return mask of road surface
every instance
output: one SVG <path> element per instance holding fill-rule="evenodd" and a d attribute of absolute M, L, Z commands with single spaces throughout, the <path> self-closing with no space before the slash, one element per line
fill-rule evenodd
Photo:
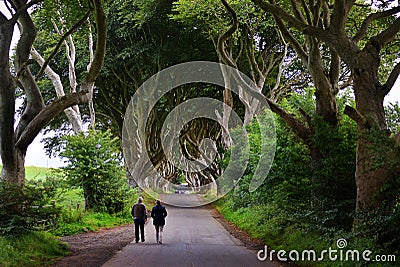
<path fill-rule="evenodd" d="M 189 208 L 166 206 L 168 214 L 166 221 L 166 225 L 164 229 L 163 244 L 156 244 L 155 239 L 155 231 L 151 219 L 145 228 L 146 241 L 137 243 L 133 242 L 124 248 L 111 259 L 102 266 L 104 267 L 149 266 L 163 266 L 167 267 L 194 266 L 198 267 L 225 266 L 233 267 L 236 266 L 280 266 L 276 263 L 266 262 L 262 262 L 257 259 L 257 251 L 247 249 L 240 241 L 232 236 L 212 217 L 210 208 L 205 207 Z M 167 202 L 169 198 L 182 198 L 186 204 L 189 198 L 194 202 L 198 201 L 198 197 L 195 195 L 174 194 L 176 195 L 163 195 L 162 199 Z"/>

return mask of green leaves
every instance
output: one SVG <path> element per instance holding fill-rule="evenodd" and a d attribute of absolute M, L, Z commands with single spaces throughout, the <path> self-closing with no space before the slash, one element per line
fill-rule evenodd
<path fill-rule="evenodd" d="M 386 118 L 389 130 L 390 130 L 392 134 L 396 133 L 400 131 L 400 107 L 399 102 L 395 102 L 397 103 L 391 103 L 387 106 L 385 108 Z"/>
<path fill-rule="evenodd" d="M 93 130 L 89 130 L 89 132 L 65 137 L 65 150 L 60 154 L 67 159 L 68 164 L 64 169 L 68 184 L 72 187 L 79 187 L 83 189 L 86 203 L 86 208 L 103 211 L 107 211 L 111 213 L 119 212 L 123 210 L 126 191 L 128 189 L 123 170 L 122 165 L 118 139 L 113 137 L 109 130 L 104 132 Z"/>
<path fill-rule="evenodd" d="M 60 212 L 60 208 L 50 204 L 56 193 L 56 188 L 49 178 L 44 183 L 26 184 L 23 190 L 20 186 L 4 183 L 6 182 L 0 183 L 0 236 L 18 236 L 33 230 L 46 228 L 55 224 Z"/>

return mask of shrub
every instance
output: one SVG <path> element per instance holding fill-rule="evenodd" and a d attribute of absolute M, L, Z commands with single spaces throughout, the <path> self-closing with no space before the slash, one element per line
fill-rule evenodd
<path fill-rule="evenodd" d="M 51 200 L 55 193 L 55 188 L 49 185 L 38 185 L 26 184 L 23 190 L 20 186 L 3 182 L 0 185 L 0 234 L 4 236 L 17 236 L 33 230 L 55 225 L 61 209 L 51 204 Z"/>
<path fill-rule="evenodd" d="M 94 130 L 90 130 L 89 132 L 65 137 L 65 150 L 60 154 L 67 159 L 68 166 L 64 167 L 66 180 L 71 187 L 82 187 L 85 200 L 85 208 L 97 211 L 106 211 L 109 213 L 116 213 L 124 210 L 124 203 L 128 188 L 124 173 L 121 164 L 118 138 L 113 138 L 110 131 L 103 132 Z"/>

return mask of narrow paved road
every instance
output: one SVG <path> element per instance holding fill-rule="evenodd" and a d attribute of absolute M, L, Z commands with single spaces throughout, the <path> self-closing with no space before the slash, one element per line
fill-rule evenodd
<path fill-rule="evenodd" d="M 205 207 L 189 208 L 166 206 L 168 213 L 163 239 L 163 244 L 155 244 L 155 231 L 151 221 L 145 226 L 146 240 L 144 243 L 131 243 L 118 253 L 110 260 L 103 265 L 103 267 L 142 266 L 164 266 L 168 267 L 193 266 L 205 267 L 216 266 L 280 266 L 276 263 L 266 262 L 260 262 L 257 258 L 256 251 L 247 249 L 239 240 L 233 237 L 212 217 L 210 208 Z M 167 202 L 171 198 L 179 198 L 187 204 L 189 200 L 195 202 L 199 200 L 196 195 L 163 195 L 162 199 Z"/>

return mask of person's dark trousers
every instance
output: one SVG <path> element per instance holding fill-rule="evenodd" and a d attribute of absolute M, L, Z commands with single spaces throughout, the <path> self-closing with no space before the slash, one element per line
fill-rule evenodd
<path fill-rule="evenodd" d="M 135 229 L 135 241 L 138 242 L 139 242 L 139 229 L 140 227 L 141 241 L 143 242 L 145 241 L 144 234 L 144 220 L 139 218 L 135 218 L 137 219 L 134 219 Z"/>

